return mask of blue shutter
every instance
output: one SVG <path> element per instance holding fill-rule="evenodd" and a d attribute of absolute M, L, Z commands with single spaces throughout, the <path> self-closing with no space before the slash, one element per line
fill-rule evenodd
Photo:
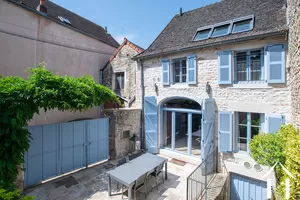
<path fill-rule="evenodd" d="M 220 51 L 222 52 L 218 52 L 218 60 L 219 76 L 218 80 L 219 84 L 232 84 L 232 51 Z"/>
<path fill-rule="evenodd" d="M 190 84 L 196 84 L 197 77 L 196 79 L 197 71 L 197 59 L 196 55 L 191 55 L 187 57 L 187 62 L 188 60 L 187 64 L 188 70 L 187 74 L 188 80 L 187 82 Z"/>
<path fill-rule="evenodd" d="M 277 132 L 280 128 L 283 123 L 284 125 L 284 116 L 280 115 L 273 114 L 271 115 L 267 115 L 266 118 L 266 132 L 269 133 L 273 133 Z"/>
<path fill-rule="evenodd" d="M 218 116 L 218 144 L 219 152 L 231 152 L 232 150 L 232 112 L 224 111 L 219 111 Z"/>
<path fill-rule="evenodd" d="M 170 61 L 168 59 L 164 59 L 163 61 L 162 59 L 162 79 L 163 85 L 170 85 Z"/>
<path fill-rule="evenodd" d="M 281 45 L 271 45 L 267 46 L 267 74 L 268 76 L 267 77 L 268 83 L 285 83 L 285 52 L 284 45 L 280 44 Z"/>
<path fill-rule="evenodd" d="M 149 153 L 158 153 L 158 138 L 157 133 L 158 135 L 157 128 L 157 110 L 156 97 L 154 96 L 146 96 L 145 99 L 144 109 L 145 125 L 145 132 L 146 148 Z"/>

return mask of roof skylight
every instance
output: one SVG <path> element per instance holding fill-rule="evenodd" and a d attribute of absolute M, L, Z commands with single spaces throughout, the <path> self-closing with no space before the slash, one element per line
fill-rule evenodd
<path fill-rule="evenodd" d="M 193 41 L 197 41 L 215 37 L 225 36 L 225 35 L 243 32 L 248 31 L 253 29 L 254 19 L 254 15 L 249 15 L 251 16 L 247 16 L 239 18 L 238 18 L 228 21 L 204 27 L 198 28 L 196 33 L 193 38 Z"/>
<path fill-rule="evenodd" d="M 217 37 L 229 34 L 229 31 L 230 23 L 228 24 L 217 26 L 214 27 L 213 32 L 211 36 L 212 37 Z"/>
<path fill-rule="evenodd" d="M 63 22 L 71 25 L 71 23 L 68 19 L 61 16 L 58 16 L 59 19 Z"/>
<path fill-rule="evenodd" d="M 208 28 L 210 29 L 206 29 L 197 31 L 196 35 L 194 39 L 195 41 L 197 40 L 201 40 L 209 38 L 209 37 L 211 33 L 211 29 L 213 28 Z"/>
<path fill-rule="evenodd" d="M 232 33 L 235 33 L 247 31 L 252 29 L 253 27 L 253 19 L 248 19 L 241 21 L 233 22 L 233 26 Z"/>

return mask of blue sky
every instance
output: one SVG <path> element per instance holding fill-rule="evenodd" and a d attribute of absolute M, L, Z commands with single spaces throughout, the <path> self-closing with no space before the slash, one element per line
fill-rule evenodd
<path fill-rule="evenodd" d="M 219 1 L 217 0 L 149 0 L 147 1 L 141 0 L 70 0 L 52 0 L 53 2 L 94 22 L 104 27 L 108 26 L 108 31 L 120 44 L 125 36 L 126 38 L 146 49 L 159 34 L 172 18 L 175 15 L 179 13 L 179 8 L 182 7 L 184 12 L 186 11 L 201 7 Z"/>

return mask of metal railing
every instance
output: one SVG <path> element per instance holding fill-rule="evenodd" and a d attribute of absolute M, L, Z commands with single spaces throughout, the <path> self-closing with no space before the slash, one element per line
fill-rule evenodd
<path fill-rule="evenodd" d="M 205 195 L 205 199 L 207 199 L 207 193 L 205 192 L 209 183 L 217 171 L 217 152 L 215 148 L 202 163 L 187 177 L 187 190 L 186 194 L 187 200 L 198 200 Z"/>

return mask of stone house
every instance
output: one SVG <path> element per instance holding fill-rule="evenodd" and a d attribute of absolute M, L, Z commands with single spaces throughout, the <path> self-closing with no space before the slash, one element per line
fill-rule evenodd
<path fill-rule="evenodd" d="M 141 53 L 142 53 L 144 49 L 135 44 L 131 42 L 125 37 L 123 42 L 116 51 L 114 55 L 110 58 L 100 73 L 102 76 L 102 84 L 103 84 L 111 89 L 118 95 L 120 99 L 124 104 L 124 108 L 141 108 L 141 98 L 140 87 L 138 83 L 137 78 L 141 76 L 137 74 L 141 72 L 137 69 L 137 62 L 132 58 Z M 113 107 L 113 105 L 106 104 L 105 108 Z"/>
<path fill-rule="evenodd" d="M 266 199 L 266 180 L 261 180 L 268 168 L 257 164 L 249 155 L 249 141 L 256 135 L 262 132 L 271 133 L 277 131 L 282 123 L 292 123 L 291 106 L 291 91 L 289 65 L 289 46 L 287 38 L 288 30 L 286 15 L 287 6 L 284 0 L 224 0 L 217 3 L 176 15 L 147 49 L 136 57 L 139 63 L 139 68 L 143 73 L 141 78 L 144 91 L 144 116 L 146 144 L 148 151 L 162 154 L 196 164 L 207 158 L 214 150 L 219 152 L 219 169 L 233 174 L 230 181 L 230 187 L 237 192 L 230 195 L 254 195 L 248 187 L 254 187 L 262 194 L 252 199 Z M 237 190 L 239 183 L 249 190 Z"/>
<path fill-rule="evenodd" d="M 0 61 L 0 74 L 4 76 L 19 76 L 25 78 L 29 75 L 24 71 L 30 67 L 34 67 L 38 63 L 45 61 L 48 69 L 55 73 L 79 77 L 87 74 L 92 76 L 96 82 L 99 82 L 99 71 L 113 54 L 119 45 L 114 39 L 104 28 L 52 2 L 43 0 L 25 0 L 21 1 L 17 0 L 5 0 L 0 2 Z M 84 118 L 95 118 L 100 117 L 100 107 L 83 112 L 78 112 L 74 113 L 68 112 L 62 112 L 55 110 L 45 112 L 41 110 L 40 115 L 35 115 L 29 125 L 35 125 L 61 123 Z"/>
<path fill-rule="evenodd" d="M 118 96 L 124 107 L 120 109 L 120 106 L 114 104 L 108 103 L 104 105 L 104 115 L 110 118 L 110 154 L 111 158 L 120 157 L 126 155 L 135 150 L 133 147 L 134 145 L 131 139 L 134 135 L 141 137 L 141 113 L 142 105 L 141 100 L 140 79 L 139 81 L 141 71 L 137 67 L 137 61 L 133 60 L 133 57 L 144 51 L 144 49 L 133 43 L 126 38 L 125 37 L 123 42 L 119 47 L 100 72 L 100 76 L 101 83 L 114 91 Z"/>

